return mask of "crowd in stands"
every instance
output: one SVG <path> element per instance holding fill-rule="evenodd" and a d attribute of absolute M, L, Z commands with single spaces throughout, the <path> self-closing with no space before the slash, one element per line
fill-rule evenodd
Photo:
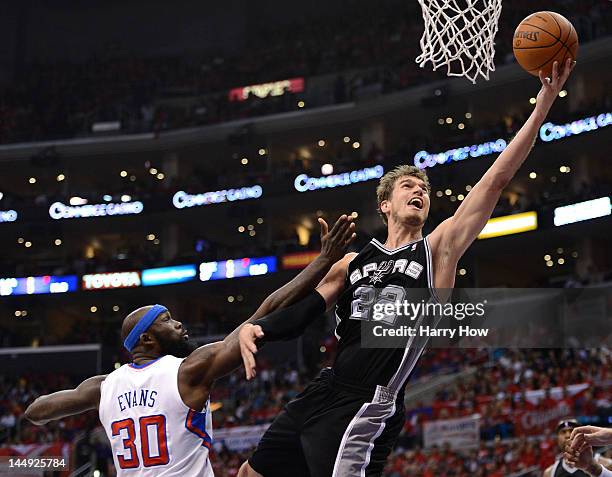
<path fill-rule="evenodd" d="M 524 115 L 507 116 L 487 126 L 472 127 L 468 125 L 457 137 L 447 137 L 445 146 L 431 144 L 426 136 L 412 137 L 392 152 L 384 151 L 373 143 L 367 154 L 362 155 L 345 144 L 336 151 L 333 158 L 317 156 L 317 147 L 313 148 L 314 157 L 310 159 L 276 160 L 270 170 L 227 166 L 215 172 L 196 168 L 190 173 L 159 180 L 146 171 L 135 182 L 119 177 L 112 181 L 95 184 L 96 177 L 67 179 L 60 184 L 53 179 L 51 186 L 35 185 L 13 192 L 9 185 L 0 198 L 1 210 L 35 211 L 45 215 L 50 204 L 57 201 L 69 204 L 71 197 L 79 197 L 87 200 L 89 204 L 121 201 L 121 197 L 127 195 L 132 200 L 144 200 L 149 214 L 170 209 L 172 197 L 178 189 L 193 194 L 259 184 L 266 188 L 266 196 L 283 196 L 288 193 L 296 175 L 304 172 L 313 177 L 321 176 L 321 164 L 329 160 L 334 166 L 334 174 L 380 164 L 387 170 L 398 164 L 405 163 L 418 147 L 434 152 L 497 137 L 511 138 L 526 119 Z M 112 246 L 102 246 L 94 256 L 85 257 L 82 250 L 67 253 L 64 248 L 50 247 L 47 256 L 38 255 L 36 260 L 24 260 L 19 255 L 7 256 L 0 267 L 0 272 L 6 276 L 26 276 L 50 273 L 57 275 L 120 271 L 202 261 L 223 260 L 237 256 L 260 256 L 275 255 L 317 248 L 318 234 L 311 234 L 312 243 L 305 246 L 299 245 L 296 234 L 290 237 L 275 234 L 272 241 L 259 239 L 265 234 L 241 244 L 238 251 L 232 246 L 192 232 L 191 240 L 183 238 L 181 247 L 173 257 L 162 256 L 162 247 L 143 240 L 141 236 L 122 235 L 120 241 L 113 239 Z M 552 172 L 550 178 L 541 172 L 535 188 L 510 188 L 501 196 L 492 216 L 508 215 L 534 209 L 549 215 L 553 208 L 564 204 L 601 197 L 612 193 L 611 182 L 604 177 L 584 181 L 578 188 L 574 183 L 575 175 Z M 432 176 L 432 206 L 428 225 L 433 226 L 446 218 L 459 204 L 455 197 L 447 197 L 441 193 L 448 185 L 456 182 L 451 169 L 439 168 Z M 591 114 L 611 105 L 612 95 L 599 98 L 597 104 L 581 105 L 574 117 Z M 259 208 L 256 212 L 265 216 L 265 210 Z M 279 190 L 280 184 L 285 184 L 285 189 Z M 568 198 L 568 190 L 573 194 Z"/>
<path fill-rule="evenodd" d="M 281 410 L 283 406 L 297 395 L 308 382 L 313 373 L 306 371 L 299 372 L 294 366 L 274 367 L 265 361 L 258 360 L 259 371 L 256 380 L 246 381 L 242 373 L 235 373 L 220 382 L 220 386 L 213 391 L 212 399 L 224 404 L 215 414 L 215 421 L 219 427 L 260 424 L 268 422 Z M 436 349 L 425 353 L 411 376 L 411 380 L 415 382 L 435 374 L 456 372 L 469 365 L 481 364 L 487 361 L 489 356 L 486 350 L 470 349 L 466 350 Z M 337 343 L 335 339 L 331 338 L 323 341 L 326 352 L 320 367 L 331 366 Z"/>
<path fill-rule="evenodd" d="M 540 472 L 554 461 L 558 451 L 550 422 L 540 426 L 534 431 L 514 429 L 513 415 L 524 411 L 551 410 L 561 401 L 568 403 L 563 416 L 570 415 L 605 419 L 612 413 L 612 355 L 609 350 L 432 350 L 427 350 L 410 381 L 414 384 L 438 374 L 475 369 L 475 373 L 438 392 L 433 401 L 407 406 L 406 425 L 390 458 L 385 473 L 387 477 L 417 476 L 421 477 L 456 476 L 506 477 L 512 473 L 534 468 Z M 284 405 L 302 390 L 311 374 L 289 365 L 275 366 L 260 359 L 260 369 L 255 380 L 247 382 L 241 369 L 218 383 L 210 399 L 218 409 L 212 414 L 216 429 L 244 425 L 264 424 L 271 421 Z M 72 442 L 85 431 L 100 433 L 95 412 L 36 427 L 21 419 L 25 407 L 38 395 L 73 386 L 72 380 L 60 374 L 14 377 L 0 376 L 0 447 L 14 444 Z M 479 449 L 456 451 L 446 444 L 423 449 L 422 431 L 423 422 L 471 415 L 481 413 L 481 439 Z M 239 467 L 251 451 L 240 453 L 217 446 L 212 458 L 217 477 L 235 477 Z M 88 452 L 98 456 L 98 467 L 110 466 L 108 449 L 95 438 L 82 440 Z M 561 397 L 552 397 L 550 391 L 555 386 L 563 389 Z M 570 385 L 587 384 L 578 393 Z M 333 354 L 333 349 L 324 364 L 329 364 Z"/>
<path fill-rule="evenodd" d="M 519 437 L 521 430 L 517 428 L 517 416 L 530 412 L 549 410 L 560 406 L 567 410 L 567 414 L 588 416 L 612 412 L 612 355 L 608 349 L 595 350 L 532 351 L 522 350 L 508 351 L 498 358 L 493 366 L 481 366 L 474 375 L 438 392 L 433 402 L 427 405 L 421 404 L 408 410 L 404 436 L 412 442 L 421 442 L 422 423 L 429 420 L 455 418 L 477 413 L 481 415 L 481 437 L 484 441 L 499 438 Z M 588 383 L 588 388 L 572 391 L 567 386 Z M 560 394 L 551 395 L 551 388 L 561 388 Z"/>
<path fill-rule="evenodd" d="M 514 429 L 513 415 L 528 410 L 551 410 L 562 401 L 568 403 L 563 415 L 600 416 L 604 419 L 612 413 L 612 376 L 611 372 L 612 356 L 608 350 L 499 350 L 494 353 L 494 360 L 483 363 L 483 356 L 474 350 L 429 350 L 414 372 L 428 377 L 441 369 L 437 366 L 449 364 L 448 370 L 458 371 L 469 366 L 476 366 L 476 373 L 451 388 L 439 392 L 431 403 L 421 403 L 407 410 L 406 424 L 386 468 L 385 477 L 479 476 L 486 477 L 506 477 L 511 474 L 524 472 L 525 476 L 538 475 L 553 462 L 558 454 L 556 439 L 550 431 L 550 424 L 540 428 L 530 436 Z M 272 416 L 300 389 L 301 375 L 292 369 L 282 370 L 264 369 L 256 381 L 247 383 L 237 374 L 233 375 L 227 390 L 233 395 L 247 395 L 242 386 L 250 387 L 256 399 L 244 401 L 238 398 L 233 413 L 227 414 L 227 409 L 217 412 L 214 416 L 224 415 L 224 426 L 264 423 L 267 415 Z M 471 415 L 481 413 L 481 443 L 478 449 L 459 451 L 453 450 L 447 445 L 426 449 L 422 448 L 422 425 L 429 420 L 446 419 Z M 243 461 L 251 452 L 237 453 L 221 448 L 213 461 L 216 473 L 221 477 L 234 477 Z M 588 388 L 572 396 L 567 394 L 567 386 L 588 382 Z M 551 387 L 563 387 L 563 396 L 558 399 L 551 398 Z M 527 401 L 524 394 L 535 390 L 538 396 Z"/>
<path fill-rule="evenodd" d="M 409 450 L 397 449 L 391 454 L 383 476 L 388 477 L 507 477 L 514 473 L 520 473 L 522 477 L 540 477 L 543 470 L 554 462 L 557 452 L 555 439 L 548 434 L 537 438 L 483 443 L 477 449 L 458 451 L 446 446 L 423 449 L 419 446 Z M 236 477 L 241 464 L 251 455 L 252 451 L 244 452 L 233 452 L 223 450 L 213 454 L 213 465 L 216 477 Z"/>
<path fill-rule="evenodd" d="M 123 196 L 129 196 L 130 200 L 141 200 L 164 209 L 168 207 L 175 192 L 182 191 L 192 194 L 245 187 L 259 184 L 266 187 L 266 196 L 292 193 L 293 178 L 304 173 L 313 177 L 322 176 L 321 165 L 331 163 L 335 174 L 381 164 L 387 170 L 397 164 L 411 163 L 416 152 L 422 149 L 433 154 L 460 147 L 503 139 L 509 142 L 525 122 L 532 108 L 525 104 L 517 112 L 500 114 L 496 119 L 478 120 L 466 120 L 464 129 L 445 125 L 433 130 L 407 131 L 401 142 L 389 144 L 383 149 L 374 142 L 369 145 L 367 151 L 354 148 L 339 138 L 329 138 L 323 149 L 315 144 L 308 145 L 308 159 L 299 153 L 301 146 L 267 153 L 261 160 L 252 160 L 245 166 L 240 164 L 239 158 L 243 156 L 257 156 L 261 143 L 256 145 L 248 130 L 240 134 L 245 144 L 235 148 L 245 150 L 240 154 L 235 152 L 232 158 L 212 158 L 203 163 L 189 163 L 182 165 L 178 174 L 168 174 L 161 180 L 149 172 L 151 167 L 163 173 L 163 164 L 140 163 L 127 155 L 122 167 L 130 171 L 127 177 L 98 177 L 82 170 L 60 182 L 56 181 L 56 176 L 45 177 L 46 171 L 24 168 L 24 182 L 31 175 L 43 174 L 38 183 L 16 188 L 14 184 L 4 184 L 0 201 L 3 210 L 12 209 L 48 208 L 54 201 L 69 204 L 71 197 L 80 197 L 92 204 L 108 202 L 121 202 Z M 612 107 L 612 95 L 605 95 L 587 98 L 557 111 L 549 119 L 561 123 L 606 111 Z M 558 193 L 550 188 L 564 189 L 563 183 L 550 183 L 542 197 L 529 199 L 536 202 L 551 203 L 558 199 Z M 51 147 L 41 151 L 32 161 L 59 163 L 62 157 Z M 437 170 L 433 180 L 452 182 L 452 177 L 447 177 L 444 171 Z M 459 113 L 451 109 L 450 114 Z"/>
<path fill-rule="evenodd" d="M 554 462 L 557 453 L 556 442 L 549 436 L 543 436 L 538 439 L 530 440 L 525 439 L 510 441 L 500 441 L 493 443 L 482 443 L 478 449 L 469 450 L 461 452 L 451 450 L 449 446 L 435 447 L 428 451 L 424 451 L 417 447 L 413 450 L 407 450 L 403 452 L 395 451 L 386 469 L 385 477 L 403 477 L 407 476 L 430 477 L 444 476 L 449 477 L 507 477 L 512 474 L 524 472 L 524 476 L 541 475 L 542 470 Z"/>
<path fill-rule="evenodd" d="M 419 53 L 419 40 L 423 29 L 417 4 L 413 2 L 390 2 L 386 5 L 360 4 L 346 10 L 346 17 L 339 23 L 336 18 L 303 19 L 288 26 L 271 28 L 250 37 L 248 50 L 229 57 L 205 56 L 198 58 L 166 57 L 151 59 L 99 54 L 82 64 L 31 64 L 16 72 L 13 81 L 0 91 L 0 143 L 6 143 L 80 136 L 91 134 L 93 123 L 105 121 L 121 121 L 121 132 L 161 131 L 165 129 L 212 123 L 297 109 L 297 99 L 306 98 L 309 106 L 344 102 L 403 89 L 443 76 L 440 72 L 431 72 L 429 66 L 423 69 L 417 67 L 414 60 Z M 299 76 L 310 78 L 330 74 L 331 86 L 316 96 L 288 94 L 260 99 L 252 96 L 244 102 L 228 101 L 229 88 L 287 79 Z M 582 44 L 612 32 L 610 11 L 602 0 L 567 0 L 556 5 L 556 11 L 567 16 L 575 25 Z M 512 61 L 511 38 L 516 25 L 534 9 L 531 2 L 523 0 L 503 9 L 496 44 L 496 62 L 501 64 Z M 188 100 L 189 106 L 173 106 L 168 97 L 178 96 Z"/>
<path fill-rule="evenodd" d="M 568 413 L 574 415 L 596 415 L 602 410 L 612 408 L 612 354 L 607 350 L 552 350 L 548 351 L 508 350 L 496 356 L 492 362 L 486 350 L 463 349 L 437 349 L 426 352 L 411 377 L 412 382 L 430 378 L 432 374 L 461 371 L 470 366 L 476 367 L 476 372 L 452 386 L 439 391 L 431 403 L 420 402 L 407 409 L 407 418 L 401 442 L 412 445 L 422 443 L 422 426 L 426 421 L 467 416 L 478 413 L 482 416 L 481 439 L 486 440 L 520 436 L 520 430 L 514 428 L 514 417 L 519 413 L 553 408 L 560 403 L 567 405 Z M 224 405 L 214 416 L 220 427 L 260 424 L 267 422 L 302 389 L 307 380 L 305 375 L 294 368 L 271 368 L 264 365 L 256 380 L 247 382 L 240 373 L 234 373 L 212 396 Z M 567 386 L 588 383 L 588 390 L 571 391 Z M 561 395 L 552 396 L 550 389 L 562 387 Z M 527 394 L 531 391 L 539 391 L 533 396 Z"/>
<path fill-rule="evenodd" d="M 98 425 L 96 414 L 88 413 L 52 422 L 44 426 L 34 426 L 23 419 L 23 414 L 26 408 L 36 397 L 59 390 L 72 388 L 76 384 L 72 378 L 59 372 L 52 374 L 29 374 L 17 377 L 0 374 L 0 445 L 27 444 L 62 442 L 73 442 L 76 436 L 84 431 L 92 429 Z"/>

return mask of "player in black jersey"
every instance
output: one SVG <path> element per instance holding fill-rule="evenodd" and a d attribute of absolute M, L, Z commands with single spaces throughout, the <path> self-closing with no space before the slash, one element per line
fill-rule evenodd
<path fill-rule="evenodd" d="M 425 290 L 424 300 L 446 300 L 454 284 L 457 262 L 487 223 L 503 191 L 527 157 L 542 123 L 573 67 L 568 60 L 559 74 L 559 65 L 554 65 L 552 82 L 543 78 L 534 111 L 512 141 L 469 193 L 453 216 L 443 221 L 428 237 L 423 237 L 422 230 L 430 209 L 430 188 L 426 173 L 412 166 L 400 166 L 382 177 L 377 192 L 379 211 L 388 228 L 385 244 L 374 239 L 358 254 L 348 254 L 333 267 L 317 288 L 319 299 L 324 299 L 328 310 L 336 303 L 338 351 L 333 367 L 325 370 L 280 413 L 266 432 L 253 455 L 241 468 L 239 477 L 372 477 L 380 475 L 404 422 L 403 388 L 426 343 L 426 339 L 409 339 L 405 347 L 390 349 L 361 347 L 361 323 L 371 319 L 375 304 L 401 302 L 414 290 Z M 254 375 L 254 359 L 248 350 L 245 356 L 247 379 Z M 245 343 L 242 349 L 257 351 L 250 343 Z M 257 332 L 267 337 L 265 323 Z M 256 323 L 244 326 L 260 326 Z"/>

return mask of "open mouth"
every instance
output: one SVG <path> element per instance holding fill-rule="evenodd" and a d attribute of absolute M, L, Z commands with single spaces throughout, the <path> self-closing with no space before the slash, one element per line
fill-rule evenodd
<path fill-rule="evenodd" d="M 408 205 L 415 207 L 417 210 L 421 210 L 423 207 L 423 201 L 422 199 L 418 197 L 413 197 L 408 203 Z"/>
<path fill-rule="evenodd" d="M 183 333 L 182 337 L 184 340 L 188 340 L 189 339 L 189 335 L 187 333 Z"/>

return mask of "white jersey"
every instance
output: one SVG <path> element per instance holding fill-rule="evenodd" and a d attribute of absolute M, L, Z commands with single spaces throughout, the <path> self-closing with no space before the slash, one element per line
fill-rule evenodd
<path fill-rule="evenodd" d="M 178 372 L 182 359 L 167 355 L 141 366 L 133 364 L 124 365 L 107 376 L 101 386 L 99 416 L 110 441 L 118 477 L 136 476 L 141 477 L 158 476 L 171 477 L 214 477 L 208 453 L 212 443 L 212 423 L 209 400 L 200 412 L 191 409 L 183 403 L 178 390 Z"/>

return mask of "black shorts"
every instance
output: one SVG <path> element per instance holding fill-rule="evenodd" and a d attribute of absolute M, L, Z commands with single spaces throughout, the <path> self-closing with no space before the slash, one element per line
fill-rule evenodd
<path fill-rule="evenodd" d="M 405 412 L 401 398 L 397 399 L 386 387 L 378 386 L 372 390 L 340 382 L 334 375 L 331 369 L 326 368 L 279 414 L 265 433 L 249 462 L 252 468 L 265 477 L 373 477 L 382 475 L 386 460 L 403 426 Z"/>

